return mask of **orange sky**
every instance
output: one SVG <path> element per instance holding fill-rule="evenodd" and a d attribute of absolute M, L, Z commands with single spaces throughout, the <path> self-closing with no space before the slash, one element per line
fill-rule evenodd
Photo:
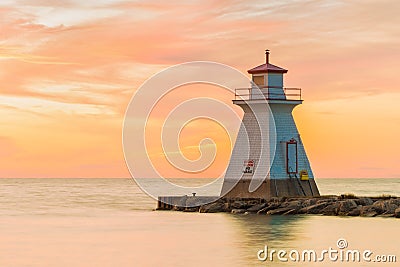
<path fill-rule="evenodd" d="M 218 61 L 243 71 L 263 63 L 265 48 L 271 49 L 271 62 L 289 70 L 285 80 L 286 86 L 303 88 L 304 104 L 296 108 L 294 114 L 316 177 L 400 177 L 399 151 L 400 121 L 400 66 L 400 18 L 397 13 L 400 8 L 399 1 L 302 1 L 141 1 L 122 1 L 102 0 L 96 1 L 2 0 L 0 7 L 0 177 L 130 177 L 122 153 L 121 137 L 124 112 L 131 97 L 139 86 L 150 76 L 168 66 L 188 61 L 199 60 Z M 198 155 L 198 149 L 191 150 L 204 136 L 187 130 L 186 138 L 181 142 L 189 158 Z M 215 139 L 216 143 L 222 147 L 222 158 L 217 162 L 219 171 L 226 167 L 228 147 L 223 139 Z M 211 177 L 217 173 L 206 173 Z"/>

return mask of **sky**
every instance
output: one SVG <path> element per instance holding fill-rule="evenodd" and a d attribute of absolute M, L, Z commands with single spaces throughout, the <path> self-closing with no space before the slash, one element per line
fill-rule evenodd
<path fill-rule="evenodd" d="M 124 158 L 122 144 L 122 127 L 125 111 L 131 98 L 142 83 L 151 76 L 169 66 L 195 60 L 214 61 L 229 65 L 243 72 L 264 62 L 264 49 L 271 49 L 270 62 L 289 70 L 285 78 L 286 87 L 302 87 L 304 103 L 295 109 L 294 116 L 308 154 L 316 178 L 383 178 L 400 177 L 399 151 L 400 147 L 400 74 L 400 18 L 397 13 L 400 8 L 399 1 L 189 1 L 123 1 L 101 0 L 97 1 L 3 0 L 0 4 L 0 177 L 130 177 Z M 198 144 L 206 135 L 201 129 L 214 129 L 215 143 L 222 155 L 215 163 L 214 171 L 203 174 L 208 177 L 216 177 L 226 168 L 231 147 L 217 132 L 223 129 L 206 121 L 199 121 L 186 129 L 181 144 L 184 155 L 193 160 L 200 155 Z M 230 96 L 220 94 L 226 103 L 230 103 Z M 158 150 L 150 143 L 149 150 Z M 166 176 L 173 176 L 174 172 L 166 172 Z"/>

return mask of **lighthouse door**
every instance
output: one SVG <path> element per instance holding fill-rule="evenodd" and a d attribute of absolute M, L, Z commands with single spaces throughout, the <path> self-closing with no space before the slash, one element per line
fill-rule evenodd
<path fill-rule="evenodd" d="M 296 140 L 292 139 L 290 141 L 286 143 L 286 159 L 287 173 L 291 174 L 292 173 L 297 173 L 298 171 L 298 161 L 297 144 Z"/>

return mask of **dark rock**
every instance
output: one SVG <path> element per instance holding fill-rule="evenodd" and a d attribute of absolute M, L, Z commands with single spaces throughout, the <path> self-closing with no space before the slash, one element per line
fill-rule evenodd
<path fill-rule="evenodd" d="M 244 209 L 232 209 L 231 212 L 233 214 L 242 214 L 246 213 L 246 210 Z"/>
<path fill-rule="evenodd" d="M 230 203 L 224 203 L 224 211 L 226 212 L 230 212 L 231 210 Z"/>
<path fill-rule="evenodd" d="M 382 212 L 377 212 L 378 209 L 372 205 L 368 206 L 364 206 L 362 207 L 360 212 L 360 216 L 365 217 L 372 217 L 376 216 Z"/>
<path fill-rule="evenodd" d="M 341 193 L 340 198 L 344 200 L 347 199 L 357 199 L 357 198 L 354 194 L 350 193 L 345 193 L 347 194 L 342 194 Z"/>
<path fill-rule="evenodd" d="M 235 209 L 247 209 L 250 205 L 249 206 L 248 202 L 244 201 L 234 201 L 231 205 L 232 208 Z"/>
<path fill-rule="evenodd" d="M 346 214 L 348 216 L 360 216 L 361 212 L 362 205 L 361 207 L 361 205 L 359 206 Z"/>
<path fill-rule="evenodd" d="M 340 215 L 344 215 L 348 213 L 354 209 L 358 207 L 357 206 L 356 202 L 352 199 L 347 199 L 339 202 L 338 213 Z"/>
<path fill-rule="evenodd" d="M 400 208 L 397 208 L 394 213 L 394 215 L 396 218 L 400 218 Z"/>
<path fill-rule="evenodd" d="M 313 205 L 317 204 L 317 200 L 313 198 L 309 199 L 306 199 L 303 203 L 303 207 L 313 206 Z"/>
<path fill-rule="evenodd" d="M 175 211 L 184 211 L 185 209 L 185 207 L 178 205 L 174 205 L 176 206 L 173 206 L 172 210 Z"/>
<path fill-rule="evenodd" d="M 198 212 L 199 211 L 199 207 L 187 207 L 182 211 L 187 212 Z"/>
<path fill-rule="evenodd" d="M 331 202 L 338 201 L 340 197 L 336 196 L 323 196 L 318 199 L 323 200 L 325 200 L 329 202 Z"/>
<path fill-rule="evenodd" d="M 378 207 L 384 211 L 382 212 L 388 214 L 393 213 L 395 212 L 395 211 L 398 207 L 392 199 L 388 199 L 390 200 L 384 200 L 376 201 L 373 205 Z"/>
<path fill-rule="evenodd" d="M 246 201 L 248 205 L 248 207 L 260 204 L 260 200 L 248 200 L 250 201 Z"/>
<path fill-rule="evenodd" d="M 225 203 L 219 202 L 213 202 L 215 203 L 205 204 L 207 205 L 202 205 L 199 210 L 200 213 L 209 213 L 222 212 L 226 211 L 225 208 L 226 208 Z"/>
<path fill-rule="evenodd" d="M 372 199 L 370 198 L 361 198 L 353 200 L 355 201 L 357 205 L 368 206 L 373 204 L 374 203 Z"/>
<path fill-rule="evenodd" d="M 395 210 L 399 207 L 398 206 L 394 204 L 389 204 L 388 202 L 387 206 L 387 210 L 386 208 L 385 212 L 387 214 L 389 213 L 394 214 Z"/>
<path fill-rule="evenodd" d="M 381 214 L 384 213 L 384 210 L 377 206 L 373 206 L 373 204 L 370 209 L 371 210 L 377 213 L 377 214 Z"/>
<path fill-rule="evenodd" d="M 383 200 L 379 200 L 375 201 L 372 205 L 372 206 L 377 207 L 382 210 L 385 210 L 386 202 Z"/>
<path fill-rule="evenodd" d="M 386 213 L 382 214 L 376 216 L 378 217 L 384 217 L 385 218 L 392 217 L 396 216 L 392 213 Z"/>
<path fill-rule="evenodd" d="M 303 203 L 301 202 L 303 201 L 297 200 L 293 200 L 291 201 L 282 203 L 281 206 L 281 207 L 285 207 L 295 209 L 299 209 L 301 208 Z"/>
<path fill-rule="evenodd" d="M 369 206 L 371 210 L 375 211 L 377 214 L 381 214 L 390 209 L 387 202 L 384 200 L 377 200 L 379 201 L 375 201 L 371 206 Z"/>
<path fill-rule="evenodd" d="M 291 198 L 287 198 L 285 202 L 287 202 L 298 201 L 299 199 L 300 198 L 292 197 Z"/>
<path fill-rule="evenodd" d="M 279 197 L 278 200 L 278 202 L 282 203 L 286 201 L 287 201 L 288 198 L 285 196 L 281 197 Z"/>
<path fill-rule="evenodd" d="M 322 209 L 323 209 L 329 204 L 325 203 L 319 203 L 321 204 L 317 204 L 301 208 L 298 212 L 300 214 L 321 214 Z"/>
<path fill-rule="evenodd" d="M 267 213 L 267 215 L 279 215 L 284 213 L 292 209 L 290 208 L 279 208 L 277 209 L 269 210 Z"/>
<path fill-rule="evenodd" d="M 269 203 L 267 206 L 261 209 L 256 213 L 259 214 L 266 214 L 268 211 L 279 208 L 280 206 L 280 204 L 278 203 Z"/>
<path fill-rule="evenodd" d="M 271 197 L 270 201 L 268 202 L 271 203 L 280 203 L 280 198 L 278 197 Z"/>
<path fill-rule="evenodd" d="M 396 199 L 392 199 L 388 200 L 389 205 L 390 204 L 393 204 L 397 206 L 398 207 L 400 207 L 400 198 L 394 198 Z"/>
<path fill-rule="evenodd" d="M 269 204 L 265 203 L 260 203 L 262 204 L 257 204 L 247 209 L 248 212 L 257 212 L 262 209 L 266 207 Z"/>
<path fill-rule="evenodd" d="M 362 212 L 360 215 L 360 216 L 365 217 L 374 217 L 378 215 L 378 213 L 374 211 L 370 211 L 368 212 Z"/>
<path fill-rule="evenodd" d="M 298 209 L 293 209 L 289 210 L 286 212 L 281 215 L 292 215 L 297 214 Z"/>
<path fill-rule="evenodd" d="M 329 204 L 330 203 L 334 200 L 331 199 L 319 199 L 321 200 L 317 200 L 316 204 L 327 203 Z"/>
<path fill-rule="evenodd" d="M 321 214 L 329 216 L 334 216 L 338 214 L 338 210 L 339 204 L 338 202 L 334 202 L 330 204 L 321 210 Z"/>

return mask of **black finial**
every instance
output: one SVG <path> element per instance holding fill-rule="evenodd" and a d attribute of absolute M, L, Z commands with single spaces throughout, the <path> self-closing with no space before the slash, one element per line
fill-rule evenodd
<path fill-rule="evenodd" d="M 266 62 L 268 65 L 269 61 L 269 51 L 271 50 L 267 49 L 265 50 L 266 58 Z"/>

